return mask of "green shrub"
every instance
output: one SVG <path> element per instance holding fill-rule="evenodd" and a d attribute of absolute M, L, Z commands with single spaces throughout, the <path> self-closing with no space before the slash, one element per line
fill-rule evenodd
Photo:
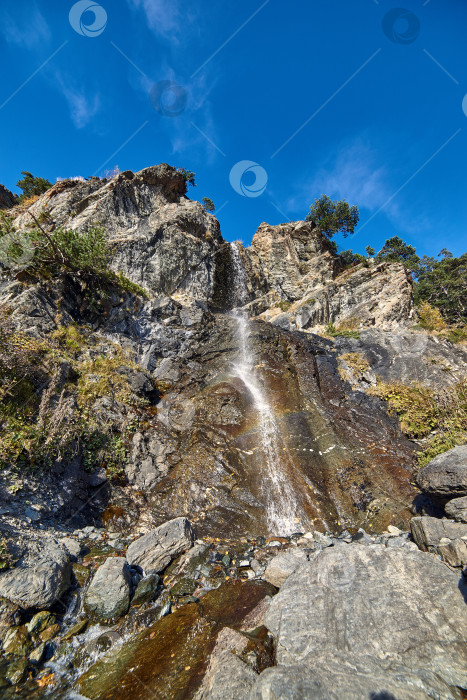
<path fill-rule="evenodd" d="M 17 186 L 23 191 L 19 198 L 20 203 L 28 199 L 35 196 L 39 196 L 52 187 L 52 183 L 46 179 L 33 176 L 29 171 L 22 171 L 21 173 L 24 177 L 17 182 Z"/>
<path fill-rule="evenodd" d="M 202 200 L 203 205 L 204 209 L 208 212 L 212 212 L 215 211 L 215 207 L 214 203 L 211 199 L 207 197 L 203 197 Z"/>
<path fill-rule="evenodd" d="M 325 331 L 326 335 L 333 337 L 343 337 L 359 339 L 360 335 L 357 329 L 358 327 L 358 320 L 353 318 L 340 322 L 337 327 L 334 324 L 330 323 L 326 326 Z"/>
<path fill-rule="evenodd" d="M 10 246 L 7 252 L 10 261 L 17 262 L 19 267 L 36 276 L 48 279 L 68 275 L 81 285 L 84 294 L 98 299 L 106 298 L 113 288 L 135 294 L 147 298 L 148 294 L 143 288 L 126 278 L 121 271 L 117 274 L 110 269 L 112 250 L 104 227 L 91 227 L 84 232 L 56 227 L 46 211 L 38 217 L 30 213 L 33 220 L 32 228 L 18 235 L 24 241 L 24 245 Z M 0 221 L 0 236 L 8 234 L 10 241 L 14 230 L 9 222 L 4 219 Z M 24 248 L 32 248 L 32 252 L 24 262 L 23 258 Z"/>
<path fill-rule="evenodd" d="M 177 172 L 182 176 L 186 183 L 194 187 L 196 184 L 195 180 L 196 174 L 193 172 L 185 168 L 177 168 Z"/>
<path fill-rule="evenodd" d="M 389 410 L 399 417 L 402 431 L 411 439 L 422 440 L 422 448 L 418 455 L 418 463 L 421 468 L 436 456 L 458 445 L 465 443 L 467 436 L 467 380 L 463 380 L 453 386 L 437 390 L 415 383 L 408 385 L 396 382 L 390 383 L 381 383 L 366 392 L 387 401 Z"/>
<path fill-rule="evenodd" d="M 338 201 L 331 200 L 327 195 L 323 194 L 319 199 L 315 199 L 315 201 L 306 217 L 306 221 L 311 221 L 315 227 L 330 239 L 337 233 L 342 233 L 345 237 L 353 233 L 359 220 L 359 211 L 357 206 L 349 206 L 348 202 L 344 200 Z"/>

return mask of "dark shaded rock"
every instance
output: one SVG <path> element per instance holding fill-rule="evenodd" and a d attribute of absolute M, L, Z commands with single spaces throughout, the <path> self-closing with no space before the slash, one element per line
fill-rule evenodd
<path fill-rule="evenodd" d="M 442 498 L 453 498 L 457 496 L 467 496 L 467 445 L 462 445 L 454 448 L 434 458 L 431 462 L 421 469 L 417 477 L 417 482 L 423 492 Z"/>
<path fill-rule="evenodd" d="M 117 619 L 128 611 L 130 599 L 131 581 L 131 574 L 126 560 L 122 557 L 109 557 L 97 570 L 85 594 L 84 603 L 86 609 L 101 619 Z"/>
<path fill-rule="evenodd" d="M 9 680 L 12 685 L 16 685 L 20 683 L 26 676 L 29 663 L 26 658 L 20 658 L 10 663 L 4 676 Z"/>
<path fill-rule="evenodd" d="M 18 196 L 9 191 L 4 185 L 0 184 L 0 209 L 10 209 L 18 203 Z"/>
<path fill-rule="evenodd" d="M 131 543 L 127 551 L 126 557 L 129 564 L 140 567 L 146 575 L 161 573 L 175 557 L 192 546 L 194 539 L 194 531 L 190 522 L 185 518 L 177 518 L 166 523 Z"/>
<path fill-rule="evenodd" d="M 8 633 L 7 633 L 3 642 L 3 647 L 4 651 L 14 656 L 25 656 L 33 649 L 33 643 L 29 634 L 26 625 L 11 628 Z"/>
<path fill-rule="evenodd" d="M 137 586 L 132 600 L 132 604 L 137 605 L 141 605 L 151 600 L 156 595 L 161 579 L 157 574 L 153 574 L 141 579 Z"/>
<path fill-rule="evenodd" d="M 467 496 L 453 499 L 445 505 L 445 510 L 448 516 L 458 521 L 462 522 L 467 523 Z"/>

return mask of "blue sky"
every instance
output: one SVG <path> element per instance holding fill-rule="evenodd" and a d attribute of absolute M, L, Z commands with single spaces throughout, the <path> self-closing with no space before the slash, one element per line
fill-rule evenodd
<path fill-rule="evenodd" d="M 403 7 L 387 0 L 281 0 L 198 1 L 191 4 L 177 0 L 83 0 L 78 4 L 62 0 L 3 0 L 0 9 L 2 83 L 0 93 L 0 181 L 12 190 L 23 169 L 48 178 L 99 175 L 114 168 L 137 170 L 162 161 L 195 171 L 197 187 L 189 190 L 189 197 L 214 199 L 224 238 L 248 242 L 262 220 L 274 224 L 304 218 L 312 201 L 323 192 L 358 205 L 361 213 L 356 235 L 338 244 L 362 252 L 368 243 L 378 249 L 389 236 L 398 235 L 417 246 L 418 253 L 436 255 L 443 246 L 460 255 L 467 247 L 466 147 L 467 140 L 467 53 L 466 49 L 467 3 L 463 0 L 401 0 Z M 241 160 L 258 165 L 238 166 L 230 178 L 231 169 Z"/>

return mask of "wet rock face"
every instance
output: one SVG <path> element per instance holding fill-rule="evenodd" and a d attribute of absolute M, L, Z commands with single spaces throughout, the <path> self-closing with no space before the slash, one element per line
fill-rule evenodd
<path fill-rule="evenodd" d="M 118 647 L 91 668 L 80 679 L 77 686 L 78 692 L 91 700 L 129 697 L 143 700 L 150 695 L 161 700 L 168 700 L 175 697 L 185 698 L 192 697 L 201 683 L 208 664 L 209 655 L 216 643 L 216 636 L 226 627 L 240 629 L 244 620 L 265 597 L 273 593 L 272 587 L 262 582 L 227 581 L 219 588 L 206 594 L 199 605 L 191 604 L 186 605 L 160 620 L 122 647 Z"/>
<path fill-rule="evenodd" d="M 280 461 L 284 476 L 297 496 L 296 530 L 315 524 L 323 529 L 338 530 L 349 525 L 382 528 L 394 517 L 398 523 L 405 518 L 414 493 L 409 484 L 412 460 L 412 445 L 400 435 L 396 421 L 385 415 L 379 402 L 360 393 L 354 394 L 340 380 L 332 344 L 316 336 L 307 338 L 282 332 L 268 324 L 251 322 L 251 342 L 258 378 L 269 400 L 277 425 Z M 232 370 L 240 352 L 235 321 L 228 317 L 216 316 L 194 332 L 165 369 L 178 379 L 168 388 L 157 408 L 157 418 L 150 441 L 142 434 L 127 470 L 130 480 L 147 473 L 148 459 L 153 468 L 151 486 L 145 492 L 155 524 L 185 513 L 207 534 L 264 534 L 271 531 L 268 521 L 268 465 L 259 414 L 249 391 Z M 164 462 L 167 474 L 157 471 L 157 454 L 167 454 Z M 125 492 L 113 487 L 115 503 L 125 496 Z"/>

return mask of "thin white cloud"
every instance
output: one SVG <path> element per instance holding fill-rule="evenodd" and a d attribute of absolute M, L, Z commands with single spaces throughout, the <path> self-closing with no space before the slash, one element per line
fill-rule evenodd
<path fill-rule="evenodd" d="M 380 153 L 363 138 L 358 138 L 351 143 L 340 147 L 316 173 L 312 178 L 304 183 L 296 194 L 290 198 L 284 206 L 286 210 L 301 217 L 305 216 L 309 207 L 315 199 L 324 193 L 334 199 L 346 199 L 351 205 L 355 204 L 359 207 L 361 225 L 372 214 L 383 207 L 381 214 L 386 216 L 396 231 L 402 231 L 408 234 L 415 234 L 430 228 L 431 223 L 425 214 L 401 196 L 384 206 L 397 189 L 399 180 L 404 177 L 396 163 L 388 161 L 387 157 Z"/>
<path fill-rule="evenodd" d="M 165 0 L 129 0 L 130 6 L 138 9 L 142 9 L 146 17 L 149 28 L 157 34 L 170 38 L 173 41 L 178 41 L 178 35 L 180 34 L 182 25 L 182 16 L 179 3 L 175 0 L 170 0 L 170 3 Z"/>
<path fill-rule="evenodd" d="M 385 167 L 378 164 L 375 152 L 363 142 L 359 141 L 340 150 L 332 163 L 318 171 L 312 180 L 308 183 L 306 188 L 310 194 L 317 197 L 324 193 L 340 199 L 346 199 L 352 204 L 357 203 L 359 207 L 373 211 L 381 207 L 391 194 L 391 189 L 389 183 L 389 175 Z M 395 204 L 391 206 L 391 212 L 396 213 Z M 391 213 L 386 209 L 387 214 Z"/>
<path fill-rule="evenodd" d="M 76 128 L 81 129 L 88 125 L 89 123 L 98 112 L 101 106 L 100 99 L 98 94 L 89 95 L 85 94 L 83 90 L 73 86 L 72 81 L 66 76 L 57 70 L 54 75 L 57 87 L 68 103 L 71 118 Z"/>
<path fill-rule="evenodd" d="M 0 12 L 0 21 L 2 25 L 2 33 L 7 42 L 18 46 L 24 49 L 30 50 L 38 48 L 50 42 L 51 34 L 47 21 L 36 6 L 29 6 L 26 13 L 24 7 L 22 16 L 14 18 L 6 11 Z"/>

